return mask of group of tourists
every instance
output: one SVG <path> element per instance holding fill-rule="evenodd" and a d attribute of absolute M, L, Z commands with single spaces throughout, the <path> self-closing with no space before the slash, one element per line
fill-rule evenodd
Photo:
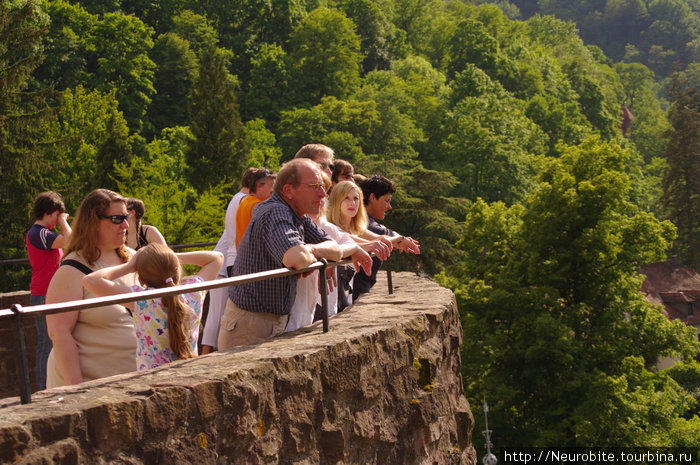
<path fill-rule="evenodd" d="M 52 191 L 38 194 L 33 211 L 34 224 L 27 234 L 27 250 L 32 267 L 31 304 L 55 303 L 162 288 L 283 268 L 302 269 L 321 259 L 336 261 L 349 257 L 353 264 L 326 269 L 329 316 L 344 310 L 373 286 L 382 261 L 387 259 L 393 250 L 420 254 L 419 242 L 387 229 L 379 223 L 391 206 L 391 197 L 396 189 L 394 183 L 378 174 L 365 178 L 355 174 L 351 163 L 334 159 L 333 150 L 322 144 L 308 144 L 276 173 L 266 168 L 249 168 L 242 177 L 240 191 L 229 201 L 224 220 L 224 231 L 213 251 L 173 253 L 156 227 L 141 224 L 146 208 L 140 199 L 125 198 L 107 189 L 95 189 L 83 199 L 70 226 L 61 197 Z M 137 370 L 149 369 L 173 361 L 198 356 L 198 341 L 205 291 L 188 293 L 37 317 L 37 384 L 40 389 L 73 384 Z M 202 335 L 202 353 L 263 342 L 284 332 L 307 326 L 320 317 L 319 270 L 309 274 L 300 274 L 210 290 L 209 309 Z M 182 265 L 200 266 L 196 276 L 182 278 Z"/>

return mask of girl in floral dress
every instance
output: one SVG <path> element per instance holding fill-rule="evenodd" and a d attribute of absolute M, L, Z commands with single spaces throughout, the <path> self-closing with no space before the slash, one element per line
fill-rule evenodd
<path fill-rule="evenodd" d="M 102 269 L 86 275 L 83 279 L 83 286 L 99 296 L 105 296 L 197 283 L 216 278 L 224 258 L 221 253 L 206 251 L 175 253 L 167 247 L 157 243 L 152 243 L 140 249 L 128 263 Z M 197 343 L 203 302 L 207 291 L 196 291 L 188 293 L 122 304 L 132 312 L 137 338 L 137 370 L 144 370 L 177 360 L 197 357 Z M 119 277 L 136 271 L 140 285 L 126 286 L 113 282 Z M 181 264 L 202 266 L 198 275 L 181 279 Z"/>

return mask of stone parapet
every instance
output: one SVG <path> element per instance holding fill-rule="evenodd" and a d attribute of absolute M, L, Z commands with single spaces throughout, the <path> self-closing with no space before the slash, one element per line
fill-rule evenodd
<path fill-rule="evenodd" d="M 3 318 L 0 322 L 0 399 L 12 396 L 19 395 L 21 375 L 19 340 L 16 320 Z M 27 359 L 32 392 L 37 389 L 35 378 L 35 363 L 37 339 L 35 318 L 29 317 L 24 319 L 24 334 Z M 30 303 L 30 291 L 17 291 L 0 294 L 0 309 L 8 309 L 17 304 L 27 308 Z"/>
<path fill-rule="evenodd" d="M 20 405 L 17 398 L 0 400 L 0 463 L 25 464 L 232 464 L 447 464 L 474 465 L 477 459 L 471 441 L 473 418 L 462 389 L 459 349 L 462 335 L 459 316 L 453 293 L 428 280 L 406 273 L 394 274 L 394 293 L 389 295 L 383 281 L 349 309 L 330 320 L 330 331 L 324 334 L 319 323 L 256 346 L 244 347 L 177 362 L 150 371 L 126 374 L 34 394 L 32 404 Z"/>

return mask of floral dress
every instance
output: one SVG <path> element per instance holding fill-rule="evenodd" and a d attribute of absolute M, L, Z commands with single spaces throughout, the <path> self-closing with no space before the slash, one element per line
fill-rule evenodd
<path fill-rule="evenodd" d="M 160 298 L 145 300 L 135 301 L 133 316 L 137 340 L 137 370 L 145 370 L 179 359 L 169 348 L 167 312 Z M 185 320 L 189 342 L 195 355 L 197 355 L 197 345 L 203 302 L 207 291 L 198 291 L 180 295 L 189 310 Z M 180 285 L 204 282 L 202 278 L 198 276 L 184 278 Z M 134 284 L 131 288 L 133 292 L 138 292 L 151 289 L 139 286 Z"/>

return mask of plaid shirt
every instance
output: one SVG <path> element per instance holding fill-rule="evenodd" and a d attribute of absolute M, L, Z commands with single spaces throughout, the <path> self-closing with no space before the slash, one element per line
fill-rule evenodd
<path fill-rule="evenodd" d="M 239 247 L 233 270 L 233 276 L 255 273 L 284 267 L 282 259 L 287 250 L 295 246 L 307 243 L 315 244 L 330 240 L 328 235 L 305 215 L 301 217 L 277 194 L 273 193 L 271 197 L 257 206 Z M 254 312 L 264 312 L 279 315 L 288 315 L 296 296 L 297 275 L 293 275 L 229 287 L 229 298 L 242 309 Z"/>

